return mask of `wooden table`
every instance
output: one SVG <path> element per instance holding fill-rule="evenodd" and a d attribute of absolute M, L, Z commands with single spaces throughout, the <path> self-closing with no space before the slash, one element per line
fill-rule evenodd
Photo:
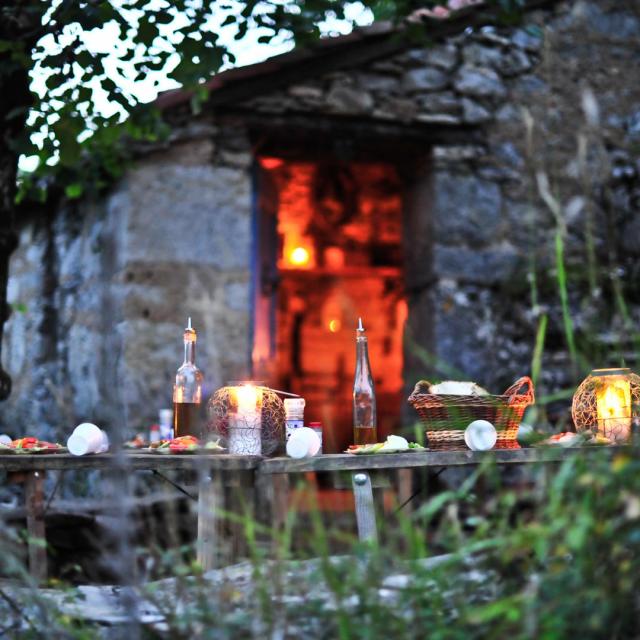
<path fill-rule="evenodd" d="M 619 447 L 595 448 L 569 449 L 562 448 L 499 450 L 485 452 L 459 451 L 434 451 L 358 456 L 347 454 L 325 455 L 302 459 L 294 459 L 283 457 L 267 459 L 258 456 L 206 455 L 164 455 L 127 452 L 123 454 L 106 454 L 77 457 L 66 454 L 32 455 L 0 455 L 0 469 L 9 472 L 16 480 L 24 483 L 27 514 L 27 530 L 30 540 L 45 540 L 44 507 L 44 481 L 46 472 L 54 470 L 101 470 L 122 473 L 138 470 L 191 470 L 197 472 L 199 481 L 197 550 L 199 563 L 206 569 L 214 567 L 216 541 L 216 514 L 219 510 L 223 483 L 230 480 L 239 484 L 241 490 L 251 493 L 250 501 L 262 503 L 266 501 L 281 505 L 275 509 L 277 518 L 282 516 L 287 507 L 286 492 L 288 475 L 312 472 L 350 472 L 354 497 L 358 534 L 361 539 L 378 540 L 371 477 L 372 471 L 420 468 L 439 468 L 477 465 L 489 459 L 499 465 L 561 462 L 571 455 L 590 456 L 615 453 L 626 448 Z M 29 543 L 29 570 L 36 581 L 43 581 L 47 576 L 46 551 L 44 545 Z"/>
<path fill-rule="evenodd" d="M 611 455 L 629 447 L 594 447 L 572 448 L 550 447 L 548 448 L 529 448 L 494 450 L 483 452 L 475 452 L 470 450 L 450 451 L 428 451 L 391 454 L 358 455 L 344 454 L 332 454 L 300 459 L 294 459 L 283 457 L 262 460 L 256 471 L 258 476 L 282 476 L 291 474 L 313 472 L 350 472 L 355 503 L 355 512 L 359 539 L 377 541 L 377 529 L 371 478 L 371 471 L 419 468 L 438 468 L 474 466 L 489 460 L 499 465 L 515 465 L 539 463 L 559 463 L 573 455 L 591 456 L 604 454 Z M 286 490 L 287 483 L 281 483 L 281 492 Z M 287 501 L 280 498 L 281 503 Z"/>
<path fill-rule="evenodd" d="M 101 454 L 77 457 L 69 454 L 18 454 L 0 455 L 0 470 L 6 471 L 12 481 L 23 483 L 25 487 L 25 503 L 27 515 L 28 557 L 29 571 L 36 582 L 43 582 L 47 576 L 47 563 L 46 548 L 41 541 L 46 540 L 45 521 L 45 478 L 48 471 L 102 470 L 117 474 L 125 474 L 138 470 L 164 471 L 175 470 L 188 470 L 197 472 L 199 485 L 198 502 L 198 532 L 197 547 L 199 561 L 205 569 L 213 568 L 216 543 L 216 514 L 219 509 L 223 483 L 226 478 L 245 479 L 249 475 L 251 479 L 261 460 L 260 456 L 204 455 L 169 455 L 126 452 L 122 454 Z"/>

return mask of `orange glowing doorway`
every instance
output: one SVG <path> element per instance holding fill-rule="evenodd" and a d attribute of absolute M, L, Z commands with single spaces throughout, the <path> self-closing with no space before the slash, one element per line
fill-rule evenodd
<path fill-rule="evenodd" d="M 400 428 L 403 358 L 403 331 L 407 313 L 403 284 L 401 243 L 402 235 L 402 204 L 400 180 L 393 165 L 382 163 L 301 162 L 262 156 L 258 169 L 258 253 L 254 325 L 253 365 L 256 376 L 270 380 L 272 385 L 300 394 L 306 399 L 305 422 L 318 421 L 323 423 L 325 452 L 339 452 L 352 442 L 351 395 L 355 365 L 355 329 L 358 317 L 362 317 L 369 337 L 370 356 L 377 394 L 379 439 Z"/>

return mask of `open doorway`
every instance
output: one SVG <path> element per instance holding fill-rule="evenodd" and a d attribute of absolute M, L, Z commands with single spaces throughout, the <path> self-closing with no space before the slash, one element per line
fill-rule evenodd
<path fill-rule="evenodd" d="M 355 366 L 355 330 L 358 317 L 362 317 L 367 331 L 378 406 L 378 427 L 380 440 L 400 426 L 403 360 L 403 331 L 407 313 L 402 268 L 402 194 L 400 180 L 393 165 L 385 163 L 323 161 L 319 162 L 292 161 L 276 157 L 261 157 L 258 169 L 258 255 L 254 325 L 253 367 L 256 375 L 303 396 L 306 401 L 305 420 L 323 422 L 325 452 L 339 452 L 352 442 L 351 396 Z"/>

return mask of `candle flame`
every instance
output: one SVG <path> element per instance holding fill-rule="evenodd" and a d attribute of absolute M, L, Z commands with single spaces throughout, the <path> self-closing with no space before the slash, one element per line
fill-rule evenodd
<path fill-rule="evenodd" d="M 254 385 L 243 385 L 236 388 L 236 395 L 238 407 L 238 414 L 245 414 L 254 413 L 257 411 L 258 397 L 259 391 Z"/>

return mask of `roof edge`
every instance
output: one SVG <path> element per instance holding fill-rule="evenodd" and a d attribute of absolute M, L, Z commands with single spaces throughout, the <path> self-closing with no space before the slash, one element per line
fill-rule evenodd
<path fill-rule="evenodd" d="M 226 70 L 215 75 L 204 84 L 210 95 L 208 104 L 220 105 L 255 95 L 257 87 L 249 88 L 247 81 L 269 78 L 288 70 L 309 65 L 317 66 L 321 62 L 335 57 L 339 60 L 344 60 L 344 49 L 362 49 L 387 40 L 387 45 L 382 49 L 375 47 L 374 57 L 397 52 L 415 44 L 415 39 L 409 37 L 410 31 L 416 29 L 416 20 L 405 19 L 400 25 L 384 20 L 365 27 L 359 27 L 344 36 L 322 38 L 309 46 L 298 48 L 253 64 Z M 457 35 L 469 27 L 480 27 L 495 24 L 503 9 L 483 2 L 462 8 L 443 18 L 421 16 L 419 20 L 426 40 L 436 40 Z M 161 93 L 152 104 L 164 112 L 189 102 L 194 91 L 181 88 Z M 551 7 L 561 0 L 525 0 L 523 13 Z M 271 82 L 266 83 L 268 88 L 273 89 L 285 83 L 281 80 L 275 83 Z M 247 89 L 238 91 L 242 86 Z"/>

